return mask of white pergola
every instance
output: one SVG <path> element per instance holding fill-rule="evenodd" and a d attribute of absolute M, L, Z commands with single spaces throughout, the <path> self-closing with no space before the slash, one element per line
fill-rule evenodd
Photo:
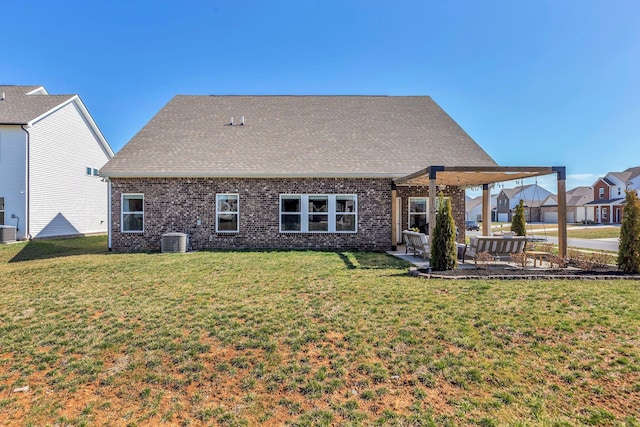
<path fill-rule="evenodd" d="M 482 219 L 491 218 L 490 185 L 496 183 L 519 179 L 556 174 L 557 178 L 558 220 L 558 231 L 559 255 L 565 258 L 567 249 L 566 214 L 566 171 L 564 166 L 542 167 L 505 167 L 497 166 L 493 167 L 455 166 L 432 166 L 398 179 L 394 180 L 395 186 L 410 186 L 414 185 L 429 186 L 429 218 L 435 218 L 436 212 L 436 189 L 442 185 L 463 187 L 482 186 L 483 190 L 482 197 Z M 482 220 L 482 235 L 491 235 L 491 221 Z M 392 201 L 392 213 L 395 217 L 396 209 L 396 197 L 395 190 L 393 190 Z M 429 221 L 429 237 L 433 239 L 433 230 L 436 221 Z M 393 243 L 395 246 L 396 222 L 394 217 L 392 221 L 394 230 L 392 230 Z"/>

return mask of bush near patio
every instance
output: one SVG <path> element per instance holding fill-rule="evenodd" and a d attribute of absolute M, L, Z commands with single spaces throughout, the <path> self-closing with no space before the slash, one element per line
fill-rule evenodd
<path fill-rule="evenodd" d="M 620 232 L 620 240 L 618 257 L 617 262 L 619 268 L 627 273 L 640 273 L 640 205 L 637 194 L 635 190 L 626 190 L 626 201 Z"/>
<path fill-rule="evenodd" d="M 434 271 L 441 271 L 450 270 L 456 268 L 457 264 L 456 228 L 452 213 L 450 198 L 445 198 L 440 194 L 438 200 L 439 202 L 437 212 L 436 221 L 431 249 L 430 265 Z"/>
<path fill-rule="evenodd" d="M 640 394 L 640 289 L 634 281 L 536 281 L 424 280 L 407 276 L 407 265 L 385 254 L 354 252 L 205 252 L 182 254 L 105 254 L 106 238 L 89 238 L 0 245 L 0 421 L 16 425 L 377 425 L 638 425 Z"/>
<path fill-rule="evenodd" d="M 521 199 L 515 209 L 514 215 L 512 220 L 511 229 L 517 236 L 526 236 L 526 225 L 524 211 L 524 201 Z"/>

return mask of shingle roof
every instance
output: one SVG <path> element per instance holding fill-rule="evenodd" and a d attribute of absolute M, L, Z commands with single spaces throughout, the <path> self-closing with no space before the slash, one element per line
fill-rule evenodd
<path fill-rule="evenodd" d="M 596 205 L 615 204 L 619 204 L 625 201 L 625 198 L 616 198 L 614 199 L 597 199 L 592 201 L 588 203 L 585 204 L 587 205 Z"/>
<path fill-rule="evenodd" d="M 566 192 L 566 206 L 576 207 L 583 206 L 594 200 L 593 199 L 593 190 L 588 187 L 584 186 L 579 186 Z M 550 200 L 554 202 L 553 204 L 546 203 L 544 206 L 557 206 L 557 195 L 551 193 L 545 200 Z"/>
<path fill-rule="evenodd" d="M 579 186 L 572 189 L 567 192 L 566 202 L 567 206 L 582 206 L 589 203 L 589 202 L 593 201 L 593 189 L 585 186 Z"/>
<path fill-rule="evenodd" d="M 523 185 L 518 187 L 508 188 L 502 189 L 501 192 L 503 192 L 510 200 L 518 194 L 527 190 L 531 187 L 535 185 L 536 184 L 526 184 L 528 185 Z"/>
<path fill-rule="evenodd" d="M 109 176 L 234 176 L 242 177 L 331 176 L 377 176 L 400 177 L 432 165 L 459 166 L 495 166 L 493 159 L 474 141 L 429 97 L 353 96 L 193 96 L 177 95 L 119 152 L 101 170 L 101 174 Z M 245 124 L 240 126 L 241 116 L 245 118 Z M 232 116 L 235 124 L 229 125 Z"/>
<path fill-rule="evenodd" d="M 76 95 L 67 95 L 27 94 L 41 88 L 38 86 L 0 86 L 0 93 L 4 93 L 4 100 L 0 100 L 0 124 L 9 124 L 20 125 L 27 124 L 33 120 L 74 97 Z"/>

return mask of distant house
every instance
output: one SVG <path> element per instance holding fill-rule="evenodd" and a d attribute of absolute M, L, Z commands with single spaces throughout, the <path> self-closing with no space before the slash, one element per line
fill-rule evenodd
<path fill-rule="evenodd" d="M 466 203 L 465 210 L 465 214 L 466 220 L 482 222 L 482 196 L 478 196 L 474 198 L 469 198 Z M 495 216 L 495 211 L 497 203 L 497 194 L 493 194 L 490 199 L 492 215 Z"/>
<path fill-rule="evenodd" d="M 593 185 L 593 201 L 587 205 L 593 210 L 593 216 L 596 223 L 611 224 L 621 223 L 626 196 L 625 189 L 640 191 L 640 166 L 629 168 L 622 172 L 609 172 L 605 176 L 598 179 Z"/>
<path fill-rule="evenodd" d="M 401 230 L 414 226 L 426 231 L 430 218 L 428 186 L 403 183 L 402 179 L 433 165 L 495 167 L 496 163 L 430 97 L 356 96 L 176 96 L 117 154 L 100 171 L 109 180 L 111 197 L 110 248 L 116 251 L 143 251 L 160 249 L 163 234 L 176 232 L 188 235 L 188 249 L 225 248 L 309 248 L 389 250 L 395 240 L 401 241 Z M 459 224 L 465 220 L 463 186 L 443 185 L 438 189 L 452 201 L 454 219 Z"/>
<path fill-rule="evenodd" d="M 567 223 L 581 223 L 594 221 L 594 209 L 588 205 L 593 201 L 593 192 L 592 188 L 584 186 L 580 186 L 566 192 L 566 217 Z M 558 208 L 557 195 L 551 194 L 541 203 L 542 217 L 542 222 L 549 223 L 558 223 Z"/>
<path fill-rule="evenodd" d="M 18 239 L 39 238 L 76 235 L 107 232 L 108 185 L 98 176 L 99 170 L 114 154 L 78 95 L 49 95 L 43 86 L 0 86 L 0 225 L 16 226 Z"/>
<path fill-rule="evenodd" d="M 544 199 L 552 193 L 537 184 L 531 184 L 507 189 L 502 189 L 499 193 L 496 200 L 496 207 L 497 221 L 502 222 L 510 222 L 515 211 L 515 207 L 519 204 L 520 200 L 524 200 L 525 210 L 525 220 L 528 222 L 537 222 L 541 221 L 541 204 Z"/>

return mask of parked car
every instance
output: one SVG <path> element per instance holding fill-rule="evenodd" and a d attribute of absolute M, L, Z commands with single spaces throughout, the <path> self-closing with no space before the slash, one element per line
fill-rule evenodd
<path fill-rule="evenodd" d="M 475 221 L 466 221 L 466 230 L 469 231 L 479 231 L 480 229 L 479 224 Z"/>

